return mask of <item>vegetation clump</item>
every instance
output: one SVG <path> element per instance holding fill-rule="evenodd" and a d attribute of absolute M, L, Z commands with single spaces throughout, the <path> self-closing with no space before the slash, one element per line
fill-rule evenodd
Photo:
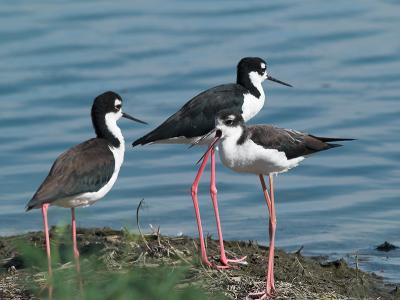
<path fill-rule="evenodd" d="M 159 230 L 147 235 L 131 233 L 127 230 L 99 229 L 78 229 L 78 239 L 81 256 L 81 271 L 78 275 L 74 266 L 69 232 L 70 228 L 53 227 L 51 231 L 52 239 L 53 277 L 50 281 L 47 275 L 47 261 L 43 246 L 44 242 L 42 232 L 34 232 L 17 236 L 0 238 L 0 299 L 42 299 L 47 297 L 47 288 L 50 283 L 53 287 L 53 299 L 221 299 L 244 299 L 249 292 L 260 291 L 265 285 L 265 271 L 268 249 L 253 242 L 226 242 L 227 256 L 232 257 L 247 256 L 248 265 L 242 265 L 230 270 L 217 270 L 203 266 L 198 259 L 198 241 L 188 237 L 167 237 L 159 234 Z M 300 253 L 287 253 L 278 249 L 275 255 L 275 270 L 277 293 L 275 299 L 395 299 L 395 294 L 390 292 L 393 288 L 384 285 L 380 278 L 351 268 L 344 261 L 328 262 L 320 259 L 303 257 Z M 208 237 L 207 248 L 213 262 L 218 265 L 218 242 Z"/>

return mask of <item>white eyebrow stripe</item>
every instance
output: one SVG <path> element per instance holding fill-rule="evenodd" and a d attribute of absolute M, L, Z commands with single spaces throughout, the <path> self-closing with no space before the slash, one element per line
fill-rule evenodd
<path fill-rule="evenodd" d="M 115 103 L 114 106 L 121 105 L 122 103 L 122 101 L 118 99 L 115 99 Z"/>
<path fill-rule="evenodd" d="M 261 63 L 261 68 L 264 69 L 266 67 L 265 63 Z"/>

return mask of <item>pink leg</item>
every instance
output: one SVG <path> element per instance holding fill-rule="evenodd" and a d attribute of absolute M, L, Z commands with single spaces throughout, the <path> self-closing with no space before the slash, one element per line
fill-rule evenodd
<path fill-rule="evenodd" d="M 215 173 L 215 150 L 213 147 L 211 150 L 211 173 L 210 192 L 214 209 L 216 221 L 219 240 L 220 252 L 220 260 L 223 266 L 217 266 L 220 268 L 230 268 L 229 263 L 241 263 L 247 258 L 245 257 L 238 259 L 227 259 L 224 248 L 224 244 L 221 225 L 220 223 L 220 219 L 217 198 L 217 193 Z"/>
<path fill-rule="evenodd" d="M 269 278 L 269 284 L 273 292 L 275 291 L 274 278 L 274 255 L 275 243 L 276 221 L 276 216 L 275 209 L 274 198 L 273 175 L 270 174 L 269 177 L 270 192 L 271 208 L 270 225 L 269 223 L 270 229 L 270 239 L 269 266 L 268 264 L 269 270 L 269 275 L 267 279 Z M 268 284 L 267 282 L 267 286 L 268 288 Z"/>
<path fill-rule="evenodd" d="M 199 235 L 200 244 L 201 252 L 201 258 L 203 263 L 208 266 L 212 266 L 207 257 L 205 246 L 203 231 L 201 223 L 200 211 L 199 209 L 197 193 L 198 187 L 199 182 L 206 165 L 210 152 L 208 151 L 204 157 L 201 165 L 196 176 L 191 188 L 191 193 L 195 211 L 197 223 Z"/>
<path fill-rule="evenodd" d="M 51 257 L 50 246 L 49 231 L 47 215 L 49 204 L 45 203 L 46 204 L 42 204 L 42 212 L 44 227 L 45 241 L 46 245 L 46 249 L 48 264 L 48 270 L 49 278 L 51 281 L 52 277 Z M 48 291 L 49 299 L 53 298 L 52 297 L 52 284 L 50 283 L 48 287 Z"/>
<path fill-rule="evenodd" d="M 263 175 L 259 175 L 260 180 L 265 198 L 267 203 L 269 214 L 269 234 L 270 238 L 269 251 L 268 265 L 267 269 L 266 288 L 264 292 L 259 293 L 255 293 L 249 294 L 249 297 L 253 299 L 264 299 L 268 298 L 272 296 L 273 292 L 275 292 L 274 277 L 274 247 L 276 224 L 276 219 L 274 203 L 274 197 L 273 182 L 272 175 L 269 175 L 270 192 L 271 196 L 269 195 L 264 179 Z"/>
<path fill-rule="evenodd" d="M 71 208 L 71 221 L 72 233 L 73 247 L 73 251 L 75 260 L 75 264 L 78 275 L 78 280 L 80 289 L 81 297 L 82 299 L 83 291 L 83 284 L 82 279 L 80 275 L 80 267 L 79 252 L 77 244 L 76 235 L 76 225 L 75 212 L 75 208 Z"/>
<path fill-rule="evenodd" d="M 77 245 L 76 234 L 76 225 L 75 212 L 75 208 L 71 208 L 71 223 L 72 231 L 73 247 L 73 251 L 75 259 L 76 267 L 76 268 L 79 274 L 80 272 L 79 252 Z"/>

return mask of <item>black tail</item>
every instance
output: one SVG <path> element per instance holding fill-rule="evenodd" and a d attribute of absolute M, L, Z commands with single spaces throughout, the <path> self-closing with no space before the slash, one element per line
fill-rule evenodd
<path fill-rule="evenodd" d="M 329 142 L 346 141 L 352 141 L 357 139 L 347 138 L 334 138 L 322 137 L 311 135 L 309 135 L 309 136 L 317 139 L 323 142 Z M 331 148 L 341 146 L 343 145 L 335 144 L 329 144 L 334 146 Z"/>
<path fill-rule="evenodd" d="M 340 144 L 327 143 L 325 144 L 329 146 L 325 149 L 329 149 L 337 147 L 341 147 L 344 145 Z"/>
<path fill-rule="evenodd" d="M 325 143 L 326 146 L 324 150 L 330 149 L 332 148 L 344 146 L 341 144 L 332 143 L 330 142 L 345 141 L 352 141 L 356 139 L 348 138 L 339 138 L 321 137 L 312 135 L 308 135 L 310 136 L 324 143 Z"/>
<path fill-rule="evenodd" d="M 156 141 L 170 138 L 170 136 L 164 134 L 163 136 L 162 132 L 163 133 L 158 127 L 149 133 L 136 140 L 132 143 L 133 148 L 134 147 L 138 145 L 145 145 Z"/>
<path fill-rule="evenodd" d="M 150 142 L 146 142 L 146 137 L 148 136 L 144 136 L 136 140 L 132 143 L 133 148 L 134 147 L 138 145 L 143 145 L 148 143 Z"/>

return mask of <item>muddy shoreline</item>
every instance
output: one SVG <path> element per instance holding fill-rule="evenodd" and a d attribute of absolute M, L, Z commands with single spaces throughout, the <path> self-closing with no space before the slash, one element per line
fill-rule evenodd
<path fill-rule="evenodd" d="M 138 268 L 152 268 L 184 266 L 187 270 L 177 285 L 177 288 L 194 285 L 205 291 L 210 299 L 222 295 L 230 299 L 244 299 L 248 293 L 262 289 L 264 285 L 268 248 L 254 242 L 234 241 L 226 242 L 227 255 L 236 257 L 247 256 L 248 265 L 241 265 L 240 268 L 221 271 L 202 266 L 198 259 L 198 241 L 188 237 L 167 237 L 155 233 L 144 235 L 131 233 L 125 230 L 116 230 L 105 228 L 84 229 L 80 228 L 77 232 L 82 261 L 89 257 L 105 264 L 109 273 Z M 275 273 L 277 289 L 275 299 L 400 299 L 400 294 L 394 285 L 385 284 L 382 278 L 349 267 L 344 260 L 330 262 L 321 257 L 305 257 L 298 253 L 288 253 L 278 249 L 275 255 Z M 43 248 L 43 232 L 33 232 L 20 235 L 0 238 L 0 299 L 38 299 L 45 272 L 33 264 L 27 262 L 19 245 L 26 244 L 39 250 Z M 53 241 L 52 246 L 59 255 L 59 259 L 54 268 L 66 268 L 70 263 L 70 243 L 67 239 L 69 228 L 52 228 L 51 233 Z M 207 242 L 208 253 L 214 263 L 218 263 L 218 242 L 208 237 Z M 35 289 L 36 284 L 40 289 Z"/>

